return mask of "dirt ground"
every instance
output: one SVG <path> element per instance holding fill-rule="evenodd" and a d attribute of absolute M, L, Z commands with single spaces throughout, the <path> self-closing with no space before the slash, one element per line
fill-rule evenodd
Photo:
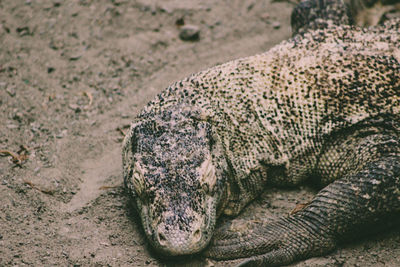
<path fill-rule="evenodd" d="M 0 266 L 190 266 L 230 266 L 238 261 L 216 262 L 195 257 L 177 262 L 165 262 L 149 249 L 128 197 L 123 189 L 120 151 L 123 135 L 132 119 L 147 102 L 169 84 L 192 73 L 229 60 L 262 52 L 290 36 L 289 15 L 293 7 L 292 3 L 248 0 L 193 0 L 189 1 L 169 0 L 75 0 L 71 1 L 49 0 L 0 0 L 0 148 L 1 152 L 0 165 Z M 350 244 L 324 257 L 310 259 L 292 266 L 400 266 L 400 228 Z M 237 219 L 268 220 L 288 213 L 298 204 L 308 201 L 315 192 L 308 188 L 294 190 L 269 189 Z M 200 32 L 200 39 L 193 41 L 182 41 L 179 36 L 182 25 L 196 25 Z"/>

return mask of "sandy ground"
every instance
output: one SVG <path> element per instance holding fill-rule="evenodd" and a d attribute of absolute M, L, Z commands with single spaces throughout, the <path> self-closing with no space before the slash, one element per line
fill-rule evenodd
<path fill-rule="evenodd" d="M 0 148 L 1 152 L 0 165 L 0 266 L 163 266 L 168 265 L 189 266 L 229 266 L 237 262 L 214 262 L 195 257 L 174 263 L 163 261 L 149 249 L 128 197 L 123 189 L 120 152 L 123 135 L 132 119 L 141 107 L 167 85 L 192 73 L 232 59 L 262 52 L 290 36 L 289 15 L 293 5 L 287 2 L 240 0 L 169 1 L 141 0 L 134 1 L 122 0 L 0 0 Z M 310 259 L 292 266 L 400 266 L 400 228 L 350 244 L 324 257 Z M 308 201 L 315 192 L 307 187 L 296 190 L 270 189 L 237 219 L 268 220 L 286 214 L 298 204 Z M 181 24 L 193 24 L 200 29 L 200 38 L 196 41 L 184 41 L 179 38 Z"/>

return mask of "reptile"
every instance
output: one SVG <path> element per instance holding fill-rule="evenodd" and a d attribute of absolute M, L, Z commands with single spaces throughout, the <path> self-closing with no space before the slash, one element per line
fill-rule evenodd
<path fill-rule="evenodd" d="M 361 14 L 339 0 L 307 0 L 297 5 L 292 14 L 293 36 L 264 53 L 231 61 L 192 75 L 169 86 L 146 105 L 133 121 L 123 143 L 123 173 L 125 185 L 137 210 L 146 236 L 152 246 L 160 255 L 175 256 L 199 253 L 218 260 L 245 258 L 243 266 L 276 266 L 328 253 L 347 240 L 357 239 L 380 223 L 391 220 L 400 213 L 400 19 L 395 19 L 367 28 L 354 25 L 354 14 Z M 266 225 L 245 233 L 227 232 L 215 233 L 217 218 L 223 215 L 235 216 L 267 187 L 299 186 L 305 182 L 321 189 L 310 202 L 298 211 Z"/>

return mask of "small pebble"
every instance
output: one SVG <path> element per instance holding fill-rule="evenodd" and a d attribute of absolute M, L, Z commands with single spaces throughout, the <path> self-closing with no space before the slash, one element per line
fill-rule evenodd
<path fill-rule="evenodd" d="M 179 36 L 181 40 L 186 41 L 198 41 L 200 38 L 200 30 L 198 26 L 192 25 L 186 25 L 181 28 Z"/>
<path fill-rule="evenodd" d="M 71 55 L 69 58 L 70 61 L 76 61 L 80 59 L 81 57 L 81 55 L 79 54 L 73 54 L 75 55 Z"/>
<path fill-rule="evenodd" d="M 27 35 L 33 35 L 28 26 L 20 26 L 22 27 L 18 27 L 17 26 L 16 31 L 21 37 Z"/>
<path fill-rule="evenodd" d="M 12 97 L 13 97 L 17 94 L 16 93 L 15 87 L 8 87 L 6 90 L 7 93 Z"/>
<path fill-rule="evenodd" d="M 272 24 L 273 29 L 278 29 L 282 26 L 281 25 L 278 21 L 274 21 Z"/>
<path fill-rule="evenodd" d="M 76 112 L 74 113 L 79 113 L 81 110 L 81 108 L 76 104 L 70 104 L 68 107 L 73 110 Z"/>

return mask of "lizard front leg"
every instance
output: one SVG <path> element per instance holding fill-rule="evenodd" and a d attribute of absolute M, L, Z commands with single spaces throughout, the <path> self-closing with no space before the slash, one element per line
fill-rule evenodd
<path fill-rule="evenodd" d="M 352 147 L 353 154 L 345 150 L 341 156 L 352 158 L 361 154 L 369 160 L 361 169 L 335 181 L 321 190 L 306 208 L 292 215 L 280 219 L 264 227 L 259 227 L 243 237 L 240 233 L 220 234 L 206 253 L 209 257 L 219 259 L 229 259 L 243 257 L 251 257 L 242 263 L 243 266 L 276 266 L 288 264 L 294 261 L 328 253 L 336 247 L 341 241 L 359 236 L 359 230 L 375 224 L 386 215 L 400 214 L 400 163 L 399 142 L 393 138 L 383 138 L 379 135 L 369 139 L 370 146 L 366 146 L 364 141 L 356 142 L 365 146 L 359 150 Z M 380 141 L 379 145 L 371 140 Z M 369 152 L 371 156 L 366 156 Z"/>

